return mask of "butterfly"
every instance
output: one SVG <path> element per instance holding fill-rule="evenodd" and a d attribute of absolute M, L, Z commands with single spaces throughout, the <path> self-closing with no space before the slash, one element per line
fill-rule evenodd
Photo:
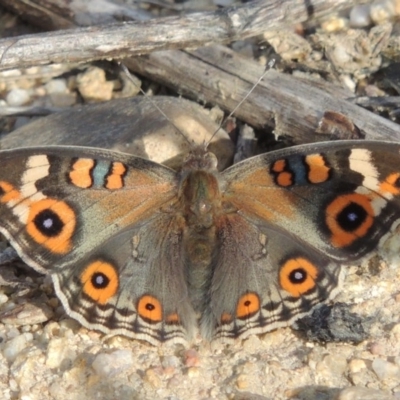
<path fill-rule="evenodd" d="M 400 222 L 400 144 L 378 141 L 362 141 L 354 140 L 301 145 L 253 157 L 218 173 L 216 157 L 204 146 L 198 146 L 189 152 L 180 173 L 148 160 L 114 151 L 72 146 L 26 148 L 0 151 L 0 230 L 8 239 L 25 262 L 39 272 L 50 274 L 57 294 L 68 314 L 88 328 L 143 340 L 155 345 L 161 342 L 187 342 L 198 332 L 207 339 L 233 340 L 287 326 L 337 294 L 348 264 L 358 261 L 378 248 Z"/>

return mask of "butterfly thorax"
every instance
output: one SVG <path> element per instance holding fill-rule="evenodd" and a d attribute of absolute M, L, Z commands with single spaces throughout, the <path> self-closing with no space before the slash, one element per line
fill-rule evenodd
<path fill-rule="evenodd" d="M 195 231 L 201 232 L 211 228 L 214 222 L 214 215 L 220 211 L 221 205 L 221 194 L 219 186 L 217 166 L 217 159 L 215 155 L 207 150 L 204 146 L 198 146 L 188 153 L 183 165 L 181 175 L 180 191 L 179 196 L 186 221 L 189 226 L 193 227 Z"/>
<path fill-rule="evenodd" d="M 211 228 L 214 221 L 214 214 L 219 211 L 221 204 L 221 196 L 218 181 L 215 175 L 206 171 L 192 171 L 186 175 L 181 185 L 181 200 L 183 204 L 184 215 L 187 223 L 197 231 L 200 232 Z"/>

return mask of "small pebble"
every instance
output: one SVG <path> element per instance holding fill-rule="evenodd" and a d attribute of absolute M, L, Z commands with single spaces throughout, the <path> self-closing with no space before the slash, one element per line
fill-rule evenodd
<path fill-rule="evenodd" d="M 196 377 L 198 377 L 200 374 L 200 369 L 196 367 L 190 367 L 192 368 L 188 368 L 187 372 L 187 376 L 191 378 Z"/>
<path fill-rule="evenodd" d="M 66 93 L 68 89 L 67 90 L 67 85 L 65 80 L 63 79 L 54 79 L 46 83 L 45 88 L 48 94 L 61 93 Z"/>
<path fill-rule="evenodd" d="M 53 338 L 48 345 L 45 363 L 47 367 L 52 368 L 59 368 L 63 362 L 67 359 L 71 359 L 75 358 L 75 356 L 70 348 L 69 348 L 67 339 L 62 338 Z"/>
<path fill-rule="evenodd" d="M 197 351 L 193 349 L 190 349 L 185 352 L 185 366 L 187 367 L 191 367 L 198 366 L 199 364 L 199 358 L 198 353 Z"/>
<path fill-rule="evenodd" d="M 336 32 L 341 30 L 345 28 L 348 24 L 348 20 L 344 18 L 340 18 L 336 16 L 333 17 L 321 23 L 321 27 L 324 31 L 329 32 Z"/>
<path fill-rule="evenodd" d="M 3 293 L 0 293 L 0 305 L 5 304 L 8 300 L 8 296 Z"/>
<path fill-rule="evenodd" d="M 11 90 L 10 90 L 6 97 L 6 100 L 9 106 L 20 106 L 28 104 L 30 102 L 31 98 L 29 91 L 24 89 L 16 88 Z"/>
<path fill-rule="evenodd" d="M 179 358 L 175 356 L 171 355 L 172 356 L 168 356 L 163 359 L 162 364 L 163 368 L 170 368 L 168 367 L 178 368 L 181 364 L 181 362 Z"/>
<path fill-rule="evenodd" d="M 214 0 L 213 3 L 218 6 L 221 7 L 227 7 L 232 6 L 235 2 L 232 0 Z"/>
<path fill-rule="evenodd" d="M 360 359 L 354 359 L 349 362 L 349 369 L 351 373 L 357 373 L 365 369 L 366 368 L 366 364 L 364 360 Z"/>
<path fill-rule="evenodd" d="M 378 25 L 388 21 L 395 17 L 395 5 L 393 0 L 375 0 L 371 5 L 370 15 L 373 22 Z"/>
<path fill-rule="evenodd" d="M 400 368 L 396 365 L 393 363 L 387 361 L 380 358 L 376 358 L 372 363 L 372 368 L 375 373 L 379 379 L 381 381 L 398 376 L 400 373 Z"/>
<path fill-rule="evenodd" d="M 24 333 L 8 341 L 5 345 L 3 352 L 4 357 L 10 362 L 13 362 L 20 353 L 29 346 L 29 344 L 32 340 L 33 339 L 32 334 L 28 333 Z"/>
<path fill-rule="evenodd" d="M 354 28 L 364 28 L 370 26 L 372 22 L 370 15 L 370 5 L 366 4 L 361 4 L 353 7 L 353 8 L 350 12 L 350 26 Z"/>
<path fill-rule="evenodd" d="M 376 355 L 384 355 L 385 353 L 385 348 L 382 344 L 374 342 L 375 343 L 371 343 L 369 347 L 371 354 Z"/>
<path fill-rule="evenodd" d="M 21 333 L 18 328 L 10 327 L 7 331 L 7 337 L 8 339 L 12 339 L 19 336 Z"/>
<path fill-rule="evenodd" d="M 236 380 L 236 385 L 239 390 L 243 390 L 248 388 L 249 384 L 249 380 L 247 375 L 246 374 L 242 374 L 238 376 Z"/>
<path fill-rule="evenodd" d="M 399 341 L 400 341 L 400 324 L 398 323 L 394 325 L 391 330 L 391 333 L 396 340 Z"/>
<path fill-rule="evenodd" d="M 102 101 L 106 101 L 111 99 L 114 86 L 112 82 L 106 81 L 105 72 L 101 68 L 92 67 L 83 73 L 82 73 L 77 76 L 77 81 L 78 89 L 83 98 L 87 101 L 91 102 Z"/>
<path fill-rule="evenodd" d="M 321 362 L 317 364 L 317 366 L 316 370 L 319 372 L 323 372 L 326 374 L 328 373 L 334 375 L 340 375 L 344 374 L 347 368 L 347 363 L 346 359 L 342 356 L 331 354 L 329 355 L 325 356 Z"/>
<path fill-rule="evenodd" d="M 133 365 L 133 358 L 131 350 L 121 349 L 122 350 L 117 350 L 109 354 L 103 353 L 98 354 L 92 364 L 92 368 L 94 369 L 97 374 L 105 378 L 109 378 L 119 373 L 132 367 Z"/>
<path fill-rule="evenodd" d="M 14 309 L 9 310 L 5 316 L 3 316 L 2 321 L 7 324 L 10 324 L 20 326 L 36 324 L 46 322 L 53 317 L 53 311 L 45 304 L 40 304 L 40 305 L 33 303 L 27 303 L 16 305 Z"/>
<path fill-rule="evenodd" d="M 145 375 L 145 380 L 149 383 L 155 388 L 159 388 L 162 384 L 162 381 L 159 375 L 154 368 L 150 368 L 146 370 Z"/>
<path fill-rule="evenodd" d="M 335 400 L 389 400 L 393 399 L 394 400 L 392 396 L 387 392 L 382 391 L 363 387 L 359 386 L 354 386 L 356 387 L 351 387 L 341 390 L 335 398 Z"/>

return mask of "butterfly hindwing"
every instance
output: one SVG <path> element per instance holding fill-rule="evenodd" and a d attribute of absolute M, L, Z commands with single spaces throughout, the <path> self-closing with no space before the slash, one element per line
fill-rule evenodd
<path fill-rule="evenodd" d="M 236 213 L 219 221 L 220 248 L 212 281 L 209 311 L 204 316 L 202 329 L 206 336 L 231 339 L 248 336 L 254 333 L 263 333 L 283 326 L 287 326 L 297 319 L 307 314 L 317 305 L 325 302 L 336 294 L 339 285 L 343 277 L 343 272 L 338 264 L 303 241 L 299 241 L 278 231 L 271 230 L 265 226 L 257 226 Z"/>
<path fill-rule="evenodd" d="M 196 326 L 195 314 L 188 297 L 182 253 L 182 248 L 179 244 L 181 229 L 174 215 L 159 215 L 138 229 L 131 228 L 111 237 L 101 246 L 82 258 L 77 264 L 67 265 L 60 271 L 53 275 L 56 291 L 68 313 L 84 325 L 107 333 L 120 334 L 149 341 L 154 344 L 170 340 L 181 342 L 192 336 Z M 170 227 L 167 233 L 162 229 L 166 226 Z"/>

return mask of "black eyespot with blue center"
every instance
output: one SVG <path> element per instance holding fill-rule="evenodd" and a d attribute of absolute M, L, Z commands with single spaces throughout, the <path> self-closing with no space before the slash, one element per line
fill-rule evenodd
<path fill-rule="evenodd" d="M 94 288 L 99 289 L 103 289 L 107 287 L 109 285 L 110 281 L 109 277 L 107 277 L 104 273 L 98 272 L 97 272 L 93 274 L 91 278 L 91 282 Z"/>
<path fill-rule="evenodd" d="M 364 208 L 359 204 L 351 202 L 337 215 L 337 222 L 342 229 L 346 231 L 351 232 L 359 228 L 363 223 L 366 219 L 368 214 Z"/>
<path fill-rule="evenodd" d="M 64 223 L 56 213 L 50 209 L 45 209 L 41 211 L 34 217 L 33 222 L 38 231 L 44 235 L 48 237 L 57 237 L 61 232 L 64 226 Z"/>

